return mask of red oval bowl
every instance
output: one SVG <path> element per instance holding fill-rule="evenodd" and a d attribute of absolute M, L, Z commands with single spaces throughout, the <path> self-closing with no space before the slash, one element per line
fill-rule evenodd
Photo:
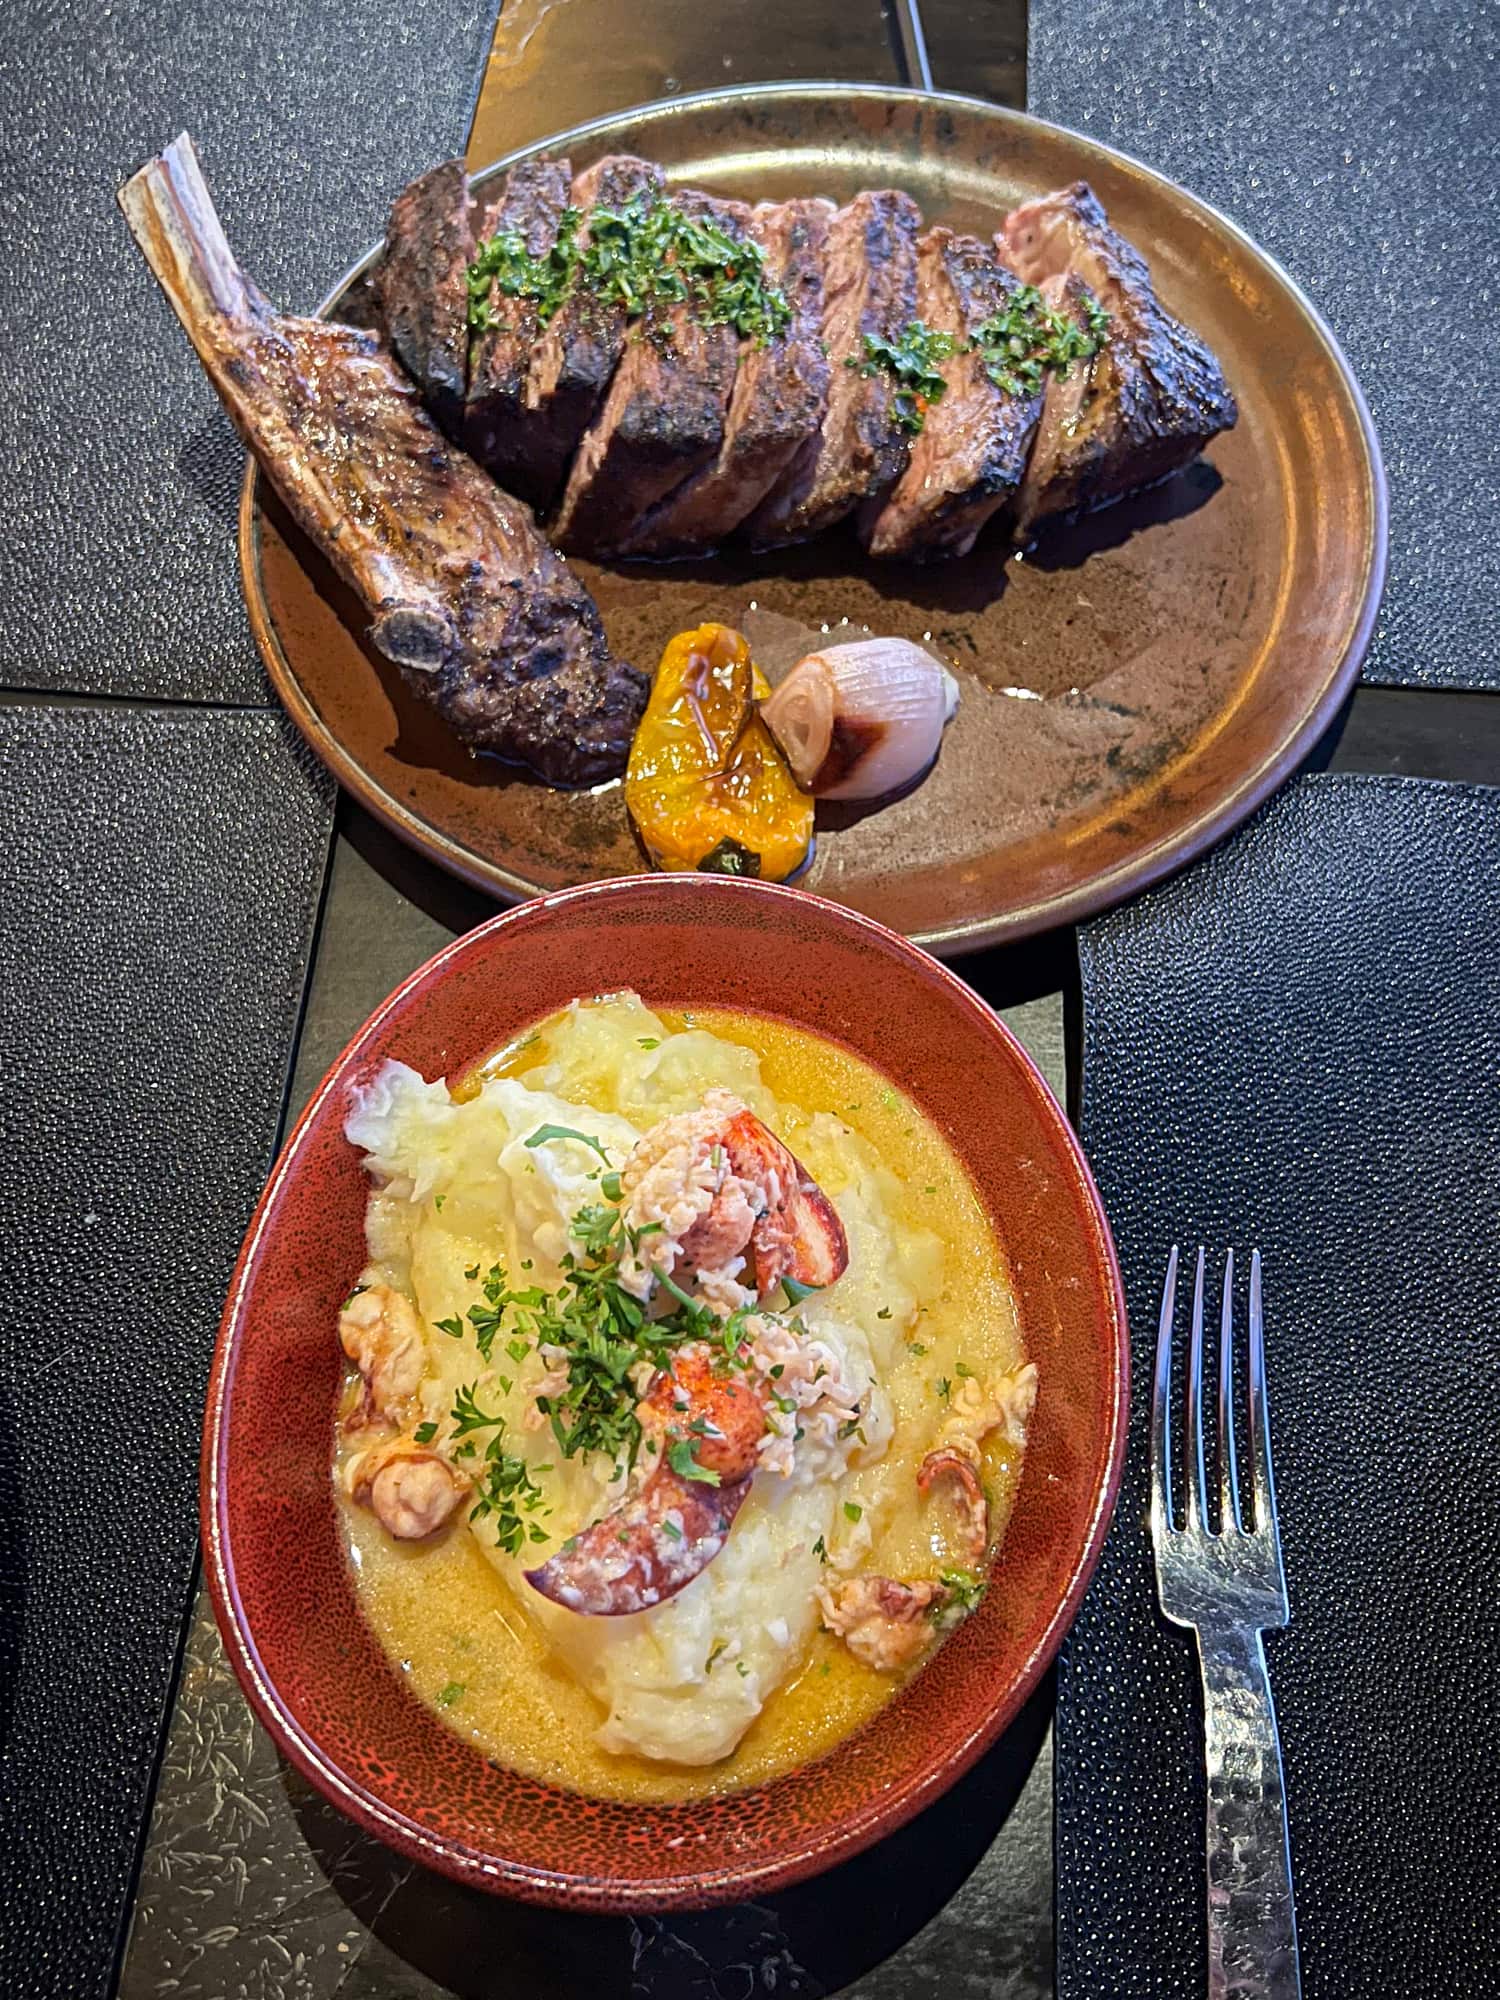
<path fill-rule="evenodd" d="M 1007 1726 L 1054 1655 L 1093 1571 L 1118 1486 L 1127 1396 L 1126 1320 L 1114 1250 L 1095 1187 L 1072 1132 L 1029 1057 L 977 996 L 922 951 L 860 916 L 796 890 L 699 876 L 656 876 L 585 886 L 522 905 L 460 939 L 414 974 L 364 1026 L 314 1094 L 270 1178 L 243 1246 L 222 1321 L 207 1405 L 200 1504 L 208 1580 L 229 1657 L 252 1704 L 285 1756 L 342 1811 L 403 1854 L 467 1883 L 547 1904 L 613 1911 L 699 1906 L 745 1898 L 804 1878 L 848 1857 L 904 1822 L 949 1786 Z M 430 1075 L 452 1074 L 572 997 L 629 986 L 655 1006 L 725 1006 L 768 1013 L 835 1039 L 886 1072 L 939 1125 L 973 1177 L 1009 1255 L 1026 1341 L 1040 1371 L 1040 1399 L 998 1576 L 981 1609 L 877 1718 L 820 1760 L 766 1785 L 698 1802 L 655 1807 L 589 1799 L 492 1766 L 417 1699 L 382 1652 L 358 1608 L 330 1492 L 331 1423 L 342 1366 L 333 1328 L 348 1282 L 364 1260 L 365 1175 L 341 1131 L 350 1084 L 393 1056 Z"/>

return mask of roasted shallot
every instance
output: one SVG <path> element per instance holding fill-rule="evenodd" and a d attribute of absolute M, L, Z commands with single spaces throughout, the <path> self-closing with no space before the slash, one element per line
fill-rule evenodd
<path fill-rule="evenodd" d="M 826 648 L 800 661 L 762 707 L 763 718 L 785 755 L 799 784 L 818 796 L 846 800 L 873 800 L 899 791 L 919 777 L 936 758 L 944 728 L 958 705 L 958 684 L 936 658 L 919 645 L 900 638 L 873 637 Z"/>

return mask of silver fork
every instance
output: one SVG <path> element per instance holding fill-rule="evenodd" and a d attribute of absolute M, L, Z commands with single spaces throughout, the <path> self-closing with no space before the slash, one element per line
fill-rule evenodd
<path fill-rule="evenodd" d="M 1186 1426 L 1186 1519 L 1174 1524 L 1170 1407 L 1178 1249 L 1173 1246 L 1163 1289 L 1153 1392 L 1151 1518 L 1159 1602 L 1165 1618 L 1197 1634 L 1203 1689 L 1207 1783 L 1206 1843 L 1209 2000 L 1299 2000 L 1301 1992 L 1282 1761 L 1261 1632 L 1287 1625 L 1289 1616 L 1277 1523 L 1264 1367 L 1261 1259 L 1252 1252 L 1249 1293 L 1248 1377 L 1253 1517 L 1241 1512 L 1233 1411 L 1233 1251 L 1227 1253 L 1221 1305 L 1217 1448 L 1220 1529 L 1210 1527 L 1203 1423 L 1204 1250 L 1198 1249 L 1188 1359 Z"/>

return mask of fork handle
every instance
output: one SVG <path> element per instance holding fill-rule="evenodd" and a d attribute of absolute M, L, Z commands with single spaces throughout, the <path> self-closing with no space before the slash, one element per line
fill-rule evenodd
<path fill-rule="evenodd" d="M 1207 1840 L 1208 2000 L 1300 2000 L 1301 1991 L 1282 1760 L 1261 1632 L 1243 1630 L 1198 1633 L 1204 1698 L 1207 1782 Z"/>

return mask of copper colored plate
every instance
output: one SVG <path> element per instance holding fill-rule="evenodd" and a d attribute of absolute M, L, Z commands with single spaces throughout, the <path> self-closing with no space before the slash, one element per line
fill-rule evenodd
<path fill-rule="evenodd" d="M 670 634 L 709 617 L 736 623 L 754 603 L 817 631 L 849 624 L 930 639 L 956 662 L 964 696 L 935 771 L 902 801 L 860 817 L 822 812 L 814 861 L 801 883 L 949 953 L 1040 930 L 1109 905 L 1180 865 L 1245 817 L 1292 770 L 1332 719 L 1368 647 L 1385 571 L 1386 503 L 1378 447 L 1360 391 L 1327 327 L 1291 280 L 1224 217 L 1137 163 L 1069 132 L 976 100 L 856 86 L 796 85 L 709 93 L 614 116 L 548 142 L 578 163 L 624 148 L 661 160 L 676 179 L 747 199 L 895 184 L 911 192 L 929 219 L 984 232 L 1028 196 L 1084 177 L 1148 260 L 1164 302 L 1211 343 L 1240 402 L 1240 424 L 1188 471 L 1149 494 L 1085 521 L 1017 561 L 992 540 L 961 564 L 922 569 L 865 564 L 843 535 L 776 558 L 737 555 L 694 565 L 576 566 L 596 595 L 615 649 L 651 668 Z M 445 866 L 507 900 L 643 867 L 616 786 L 567 795 L 462 752 L 363 640 L 360 612 L 286 520 L 252 466 L 241 503 L 241 560 L 254 630 L 276 687 L 313 747 L 364 805 Z M 331 297 L 326 311 L 355 310 L 365 261 Z"/>
<path fill-rule="evenodd" d="M 966 1771 L 1012 1720 L 1055 1654 L 1094 1570 L 1117 1491 L 1125 1439 L 1129 1341 L 1110 1230 L 1078 1142 L 1029 1058 L 988 1008 L 956 976 L 885 929 L 797 890 L 682 874 L 586 886 L 532 902 L 471 931 L 414 974 L 366 1023 L 311 1098 L 257 1208 L 229 1291 L 210 1384 L 202 1463 L 204 1565 L 230 1662 L 283 1755 L 344 1812 L 405 1855 L 476 1887 L 579 1909 L 635 1911 L 746 1900 L 833 1866 L 908 1820 Z M 991 1588 L 978 1611 L 886 1708 L 819 1760 L 741 1791 L 664 1806 L 585 1798 L 500 1767 L 436 1717 L 382 1651 L 360 1612 L 335 1514 L 329 1458 L 342 1363 L 335 1330 L 340 1302 L 365 1260 L 366 1175 L 343 1133 L 350 1088 L 391 1057 L 449 1077 L 578 994 L 632 986 L 656 1007 L 712 1005 L 760 1013 L 830 1037 L 890 1076 L 943 1132 L 972 1180 L 1006 1252 L 1023 1333 L 1040 1381 L 1020 1485 Z"/>

